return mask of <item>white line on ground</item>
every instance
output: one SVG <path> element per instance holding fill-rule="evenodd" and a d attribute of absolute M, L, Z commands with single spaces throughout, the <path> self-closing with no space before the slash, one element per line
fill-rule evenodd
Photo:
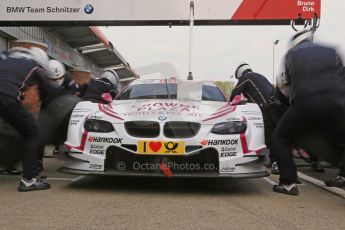
<path fill-rule="evenodd" d="M 75 177 L 77 178 L 72 179 L 72 182 L 75 182 L 81 180 L 87 176 L 80 175 L 82 176 Z"/>
<path fill-rule="evenodd" d="M 48 177 L 45 179 L 49 180 L 64 181 L 73 181 L 74 178 L 56 178 Z"/>
<path fill-rule="evenodd" d="M 308 182 L 318 187 L 322 188 L 326 190 L 343 198 L 345 198 L 345 191 L 342 189 L 334 187 L 327 187 L 324 183 L 324 182 L 309 176 L 299 172 L 298 173 L 299 178 Z"/>
<path fill-rule="evenodd" d="M 272 185 L 276 185 L 277 183 L 270 179 L 271 178 L 265 177 L 263 178 L 261 178 L 270 184 Z"/>
<path fill-rule="evenodd" d="M 268 177 L 263 177 L 265 178 L 261 178 L 264 180 L 270 184 L 270 185 L 274 185 L 279 184 Z M 304 186 L 305 185 L 303 182 L 302 184 L 298 184 L 298 186 Z"/>

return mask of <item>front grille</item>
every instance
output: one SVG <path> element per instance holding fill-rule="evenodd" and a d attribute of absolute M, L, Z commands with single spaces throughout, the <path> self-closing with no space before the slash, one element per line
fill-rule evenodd
<path fill-rule="evenodd" d="M 106 150 L 105 169 L 107 171 L 136 172 L 138 173 L 142 172 L 149 173 L 162 173 L 159 166 L 162 161 L 168 165 L 170 170 L 175 174 L 201 174 L 218 173 L 219 164 L 219 160 L 218 153 L 215 149 L 211 148 L 201 150 L 197 153 L 192 155 L 174 156 L 168 155 L 170 156 L 155 155 L 157 156 L 150 155 L 146 155 L 134 154 L 127 151 L 116 146 L 111 146 Z M 118 167 L 120 162 L 124 167 L 120 169 Z M 213 166 L 211 167 L 205 168 L 205 166 Z M 138 166 L 146 166 L 142 168 Z"/>
<path fill-rule="evenodd" d="M 188 138 L 196 136 L 200 129 L 200 123 L 192 122 L 187 122 L 179 121 L 177 122 L 166 122 L 163 129 L 165 137 L 172 138 Z"/>
<path fill-rule="evenodd" d="M 130 135 L 134 137 L 151 138 L 159 136 L 160 131 L 160 127 L 158 122 L 148 121 L 128 121 L 130 122 L 125 122 L 124 127 L 125 125 L 126 132 Z"/>

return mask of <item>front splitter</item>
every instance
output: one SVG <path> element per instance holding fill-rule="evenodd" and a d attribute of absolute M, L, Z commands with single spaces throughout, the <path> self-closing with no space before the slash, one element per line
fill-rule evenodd
<path fill-rule="evenodd" d="M 148 177 L 166 177 L 163 173 L 159 171 L 151 172 L 147 172 L 139 171 L 141 172 L 127 171 L 117 171 L 113 170 L 105 171 L 91 171 L 71 169 L 69 168 L 63 167 L 58 170 L 58 171 L 62 173 L 78 175 L 98 175 L 103 176 L 101 175 L 108 176 L 130 176 L 141 177 L 139 176 Z M 221 174 L 213 172 L 211 173 L 193 174 L 189 173 L 177 172 L 179 173 L 174 173 L 172 177 L 198 178 L 257 178 L 266 177 L 270 175 L 268 171 L 262 171 L 260 172 L 251 173 L 233 174 Z"/>

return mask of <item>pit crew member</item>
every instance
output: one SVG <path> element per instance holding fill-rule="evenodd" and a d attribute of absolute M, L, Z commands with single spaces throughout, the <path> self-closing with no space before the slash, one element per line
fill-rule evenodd
<path fill-rule="evenodd" d="M 273 163 L 272 166 L 272 171 L 277 170 L 277 165 L 272 148 L 272 135 L 274 131 L 277 122 L 279 118 L 279 113 L 273 105 L 272 97 L 274 92 L 274 89 L 272 85 L 267 79 L 267 78 L 260 74 L 252 71 L 251 67 L 246 63 L 240 63 L 236 69 L 234 75 L 238 82 L 234 89 L 233 89 L 230 97 L 230 101 L 232 101 L 236 95 L 243 94 L 248 100 L 250 102 L 258 104 L 260 108 L 263 115 L 264 120 L 265 132 L 265 145 L 269 148 L 271 152 L 270 156 Z"/>
<path fill-rule="evenodd" d="M 290 41 L 290 48 L 285 57 L 284 64 L 285 72 L 284 74 L 286 85 L 290 86 L 290 106 L 279 122 L 273 136 L 273 149 L 277 157 L 280 174 L 280 180 L 279 184 L 273 186 L 273 191 L 291 195 L 298 195 L 299 191 L 296 184 L 298 181 L 296 167 L 292 158 L 291 151 L 291 147 L 301 133 L 301 130 L 308 130 L 315 126 L 319 126 L 323 132 L 329 133 L 345 147 L 345 86 L 342 81 L 341 72 L 343 68 L 342 60 L 334 49 L 321 45 L 313 43 L 313 37 L 314 31 L 311 29 L 306 29 L 295 34 Z"/>
<path fill-rule="evenodd" d="M 42 49 L 33 47 L 29 49 L 19 47 L 15 47 L 10 50 L 8 54 L 2 54 L 0 57 L 0 116 L 18 131 L 23 136 L 25 151 L 23 158 L 23 175 L 18 187 L 18 191 L 30 191 L 48 189 L 50 188 L 50 184 L 36 178 L 38 174 L 37 168 L 39 139 L 39 133 L 36 121 L 32 114 L 27 111 L 21 103 L 24 89 L 30 84 L 34 82 L 37 82 L 40 88 L 47 86 L 45 78 L 41 75 L 48 64 L 48 56 Z"/>
<path fill-rule="evenodd" d="M 111 94 L 112 98 L 114 99 L 118 92 L 117 87 L 119 80 L 118 74 L 115 71 L 111 70 L 107 70 L 102 74 L 101 78 L 91 79 L 90 81 L 85 87 L 82 94 L 82 98 L 86 100 L 89 100 L 97 102 L 105 102 L 102 97 L 102 93 L 107 93 Z"/>

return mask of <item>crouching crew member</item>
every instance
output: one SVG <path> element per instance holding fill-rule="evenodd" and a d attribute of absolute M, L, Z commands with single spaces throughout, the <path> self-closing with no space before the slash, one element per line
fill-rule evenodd
<path fill-rule="evenodd" d="M 18 191 L 28 191 L 48 189 L 50 188 L 50 184 L 36 178 L 38 174 L 37 165 L 38 159 L 39 137 L 39 133 L 36 121 L 32 114 L 27 111 L 21 103 L 23 92 L 28 85 L 34 82 L 38 83 L 39 88 L 47 86 L 46 78 L 41 75 L 48 64 L 48 56 L 42 49 L 36 48 L 25 48 L 15 47 L 8 52 L 8 54 L 2 54 L 0 57 L 0 117 L 6 121 L 23 136 L 25 153 L 23 155 L 23 175 L 18 187 Z"/>
<path fill-rule="evenodd" d="M 45 76 L 47 77 L 48 81 L 54 90 L 48 91 L 40 91 L 41 105 L 41 109 L 45 109 L 48 104 L 54 99 L 59 96 L 68 95 L 74 95 L 78 96 L 80 92 L 81 88 L 78 84 L 76 84 L 74 80 L 68 75 L 64 66 L 62 63 L 53 59 L 48 62 L 48 71 L 45 72 Z M 44 147 L 41 143 L 39 150 L 38 172 L 40 172 L 44 170 L 43 163 L 43 155 Z"/>
<path fill-rule="evenodd" d="M 48 95 L 41 95 L 42 103 L 41 105 L 43 109 L 52 99 L 53 99 L 57 96 L 68 95 L 77 95 L 77 97 L 80 93 L 81 87 L 68 75 L 64 66 L 62 63 L 56 60 L 53 59 L 49 61 L 48 67 L 48 71 L 46 72 L 46 76 L 53 87 L 56 88 L 56 92 L 52 94 L 48 92 Z"/>

